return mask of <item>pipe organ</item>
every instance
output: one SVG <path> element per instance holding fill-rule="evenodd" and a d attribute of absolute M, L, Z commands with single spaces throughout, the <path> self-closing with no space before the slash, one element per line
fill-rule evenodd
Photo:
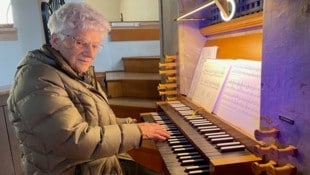
<path fill-rule="evenodd" d="M 218 46 L 217 59 L 231 60 L 244 59 L 252 61 L 261 61 L 262 54 L 263 12 L 256 12 L 249 15 L 242 16 L 229 22 L 212 25 L 205 27 L 199 27 L 195 21 L 182 21 L 177 24 L 179 41 L 178 46 L 179 50 L 176 55 L 166 55 L 159 67 L 163 81 L 158 87 L 159 93 L 163 96 L 163 101 L 158 103 L 158 108 L 156 112 L 145 113 L 141 114 L 145 121 L 152 122 L 156 122 L 164 126 L 171 134 L 171 138 L 166 142 L 158 142 L 156 145 L 161 155 L 166 167 L 167 174 L 199 174 L 222 175 L 293 175 L 297 174 L 297 170 L 296 165 L 290 161 L 290 157 L 296 157 L 298 150 L 297 146 L 291 145 L 282 146 L 277 139 L 280 134 L 279 130 L 275 128 L 260 130 L 259 125 L 253 125 L 252 132 L 248 133 L 245 129 L 239 126 L 238 123 L 247 123 L 246 117 L 232 119 L 233 121 L 227 120 L 212 110 L 208 110 L 200 103 L 198 103 L 188 94 L 190 85 L 193 80 L 193 73 L 199 62 L 198 59 L 203 48 Z M 208 98 L 201 94 L 197 94 L 203 96 L 203 100 L 208 101 Z M 176 58 L 173 62 L 168 61 L 171 57 Z M 262 1 L 254 1 L 253 3 L 262 3 Z M 207 36 L 203 40 L 200 35 Z M 204 43 L 202 48 L 196 47 Z M 247 116 L 241 112 L 239 116 Z M 192 69 L 192 72 L 187 70 Z"/>

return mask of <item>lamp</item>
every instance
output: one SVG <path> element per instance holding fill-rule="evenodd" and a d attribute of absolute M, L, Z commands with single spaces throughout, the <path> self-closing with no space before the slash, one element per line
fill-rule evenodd
<path fill-rule="evenodd" d="M 225 21 L 230 21 L 233 17 L 235 15 L 236 9 L 236 5 L 234 0 L 215 0 L 215 2 L 217 6 L 220 10 L 220 14 L 222 19 Z M 231 11 L 229 15 L 229 13 L 228 4 L 226 3 L 230 3 L 231 5 Z"/>
<path fill-rule="evenodd" d="M 228 21 L 232 19 L 236 11 L 236 5 L 234 0 L 209 0 L 208 2 L 204 4 L 199 7 L 194 9 L 187 13 L 181 16 L 176 19 L 178 21 L 183 19 L 208 7 L 215 3 L 218 8 L 219 8 L 221 17 L 224 21 Z M 228 3 L 232 4 L 231 5 L 231 12 L 229 13 Z"/>

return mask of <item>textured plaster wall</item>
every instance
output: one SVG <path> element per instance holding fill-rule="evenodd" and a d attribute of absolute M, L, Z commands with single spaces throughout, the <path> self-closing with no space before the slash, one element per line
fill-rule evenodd
<path fill-rule="evenodd" d="M 298 153 L 296 157 L 289 157 L 283 160 L 285 162 L 290 162 L 297 166 L 298 174 L 310 175 L 310 139 L 309 141 L 310 133 L 310 51 L 309 47 L 310 41 L 310 0 L 266 0 L 264 10 L 263 48 L 262 71 L 261 126 L 264 128 L 276 128 L 280 130 L 280 136 L 278 141 L 281 146 L 293 145 L 297 147 Z M 279 116 L 283 116 L 286 121 L 280 119 Z"/>

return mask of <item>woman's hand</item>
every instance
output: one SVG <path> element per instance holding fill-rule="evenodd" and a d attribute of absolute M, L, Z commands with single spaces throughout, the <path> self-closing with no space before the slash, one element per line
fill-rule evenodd
<path fill-rule="evenodd" d="M 167 139 L 170 135 L 166 129 L 160 125 L 155 123 L 138 123 L 138 125 L 142 133 L 143 137 L 143 139 L 151 139 L 163 141 Z"/>

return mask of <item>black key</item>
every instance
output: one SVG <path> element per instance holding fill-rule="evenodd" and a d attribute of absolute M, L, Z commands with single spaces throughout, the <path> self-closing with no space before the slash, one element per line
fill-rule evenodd
<path fill-rule="evenodd" d="M 171 142 L 183 141 L 187 141 L 188 140 L 184 137 L 180 138 L 170 138 L 166 141 Z"/>
<path fill-rule="evenodd" d="M 191 166 L 186 166 L 185 169 L 186 172 L 193 170 L 210 169 L 208 168 L 210 168 L 209 165 L 195 165 Z"/>
<path fill-rule="evenodd" d="M 179 145 L 175 145 L 171 146 L 172 149 L 185 148 L 192 147 L 192 145 L 191 144 L 181 145 L 183 144 Z"/>
<path fill-rule="evenodd" d="M 191 156 L 200 154 L 197 152 L 184 152 L 182 153 L 177 153 L 176 156 L 177 158 L 183 156 Z"/>
<path fill-rule="evenodd" d="M 182 133 L 178 131 L 168 131 L 170 134 L 171 135 L 175 136 L 178 135 L 182 135 Z"/>
<path fill-rule="evenodd" d="M 189 175 L 196 175 L 200 174 L 203 175 L 204 173 L 204 175 L 209 173 L 210 171 L 211 170 L 203 169 L 201 170 L 193 170 L 188 172 Z"/>
<path fill-rule="evenodd" d="M 202 156 L 198 154 L 198 155 L 185 156 L 181 156 L 178 158 L 180 162 L 182 160 L 193 159 L 202 158 Z"/>
<path fill-rule="evenodd" d="M 204 162 L 206 162 L 205 159 L 201 158 L 197 159 L 191 159 L 183 160 L 181 161 L 181 165 L 185 165 L 192 164 L 193 165 L 194 164 L 198 164 Z"/>
<path fill-rule="evenodd" d="M 182 135 L 179 135 L 175 136 L 171 136 L 167 139 L 175 139 L 186 138 Z"/>
<path fill-rule="evenodd" d="M 215 125 L 210 125 L 212 126 L 200 126 L 196 128 L 199 130 L 199 131 L 205 129 L 219 128 Z"/>
<path fill-rule="evenodd" d="M 180 141 L 173 141 L 169 142 L 169 145 L 176 145 L 181 144 L 185 144 L 190 143 L 186 140 L 182 140 Z"/>
<path fill-rule="evenodd" d="M 245 145 L 233 145 L 235 146 L 230 146 L 220 147 L 220 152 L 228 152 L 239 151 L 243 151 L 245 149 Z"/>
<path fill-rule="evenodd" d="M 193 147 L 188 147 L 186 148 L 177 148 L 173 150 L 173 152 L 178 153 L 184 152 L 195 151 L 195 148 Z"/>
<path fill-rule="evenodd" d="M 216 146 L 214 147 L 219 148 L 225 146 L 232 146 L 237 145 L 241 145 L 241 143 L 237 141 L 233 142 L 221 143 L 216 144 Z"/>
<path fill-rule="evenodd" d="M 210 129 L 203 129 L 198 132 L 203 133 L 205 133 L 218 132 L 222 130 L 219 128 L 212 128 Z"/>
<path fill-rule="evenodd" d="M 207 137 L 213 135 L 217 135 L 226 134 L 226 132 L 222 131 L 220 132 L 216 132 L 206 133 L 204 134 L 206 138 Z"/>
<path fill-rule="evenodd" d="M 205 137 L 208 139 L 206 140 L 209 140 L 216 138 L 220 138 L 227 137 L 231 136 L 227 134 L 224 134 L 220 135 L 214 135 Z"/>
<path fill-rule="evenodd" d="M 192 125 L 195 127 L 206 126 L 210 126 L 214 124 L 210 122 L 204 122 L 202 123 L 193 123 Z"/>
<path fill-rule="evenodd" d="M 229 142 L 233 141 L 235 139 L 232 137 L 226 137 L 222 138 L 215 138 L 210 140 L 210 142 L 214 144 L 218 143 Z"/>

